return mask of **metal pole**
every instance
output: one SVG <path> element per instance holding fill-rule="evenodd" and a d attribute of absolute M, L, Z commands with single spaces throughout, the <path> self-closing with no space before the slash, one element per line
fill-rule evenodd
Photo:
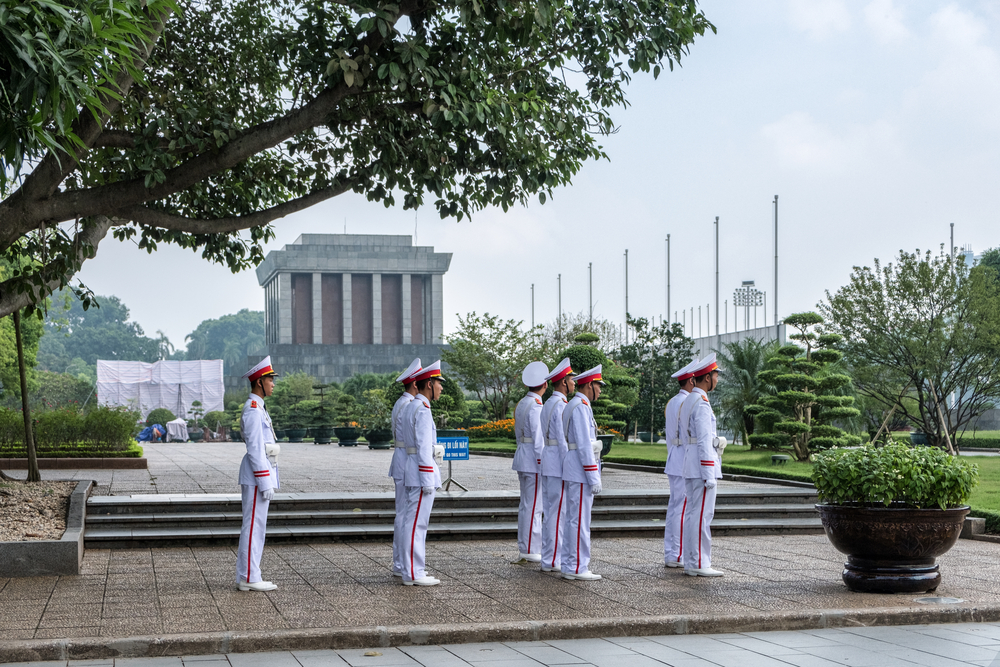
<path fill-rule="evenodd" d="M 702 337 L 701 322 L 701 309 L 699 304 L 698 309 L 698 333 L 700 339 Z"/>
<path fill-rule="evenodd" d="M 589 301 L 589 322 L 592 326 L 593 312 L 592 284 L 592 261 L 588 265 L 589 293 L 588 291 Z"/>
<path fill-rule="evenodd" d="M 561 274 L 558 274 L 557 278 L 558 286 L 558 324 L 559 338 L 560 344 L 562 341 L 562 321 L 561 298 Z"/>
<path fill-rule="evenodd" d="M 777 327 L 778 323 L 778 194 L 774 195 L 774 242 L 775 246 L 774 267 L 774 322 Z"/>
<path fill-rule="evenodd" d="M 725 314 L 725 331 L 728 335 L 728 300 L 724 300 L 724 307 L 723 311 Z"/>
<path fill-rule="evenodd" d="M 706 334 L 711 336 L 710 312 L 710 304 L 706 303 Z M 716 331 L 716 335 L 718 336 L 718 331 Z"/>
<path fill-rule="evenodd" d="M 534 305 L 534 284 L 531 284 L 531 320 L 532 330 L 535 326 Z"/>
<path fill-rule="evenodd" d="M 666 296 L 666 313 L 669 321 L 671 311 L 670 296 L 670 234 L 667 234 L 666 241 L 666 279 L 667 283 Z"/>
<path fill-rule="evenodd" d="M 763 305 L 764 311 L 763 316 L 763 320 L 765 323 L 765 327 L 766 325 L 767 320 L 766 311 L 766 291 L 764 291 L 763 294 Z"/>
<path fill-rule="evenodd" d="M 625 316 L 626 314 L 624 335 L 625 343 L 628 344 L 628 315 L 629 311 L 628 304 L 628 248 L 625 251 Z"/>
<path fill-rule="evenodd" d="M 716 326 L 716 336 L 719 337 L 719 311 L 718 307 L 719 297 L 719 216 L 716 216 L 715 221 L 715 242 L 716 249 L 715 256 L 716 269 L 715 282 Z"/>

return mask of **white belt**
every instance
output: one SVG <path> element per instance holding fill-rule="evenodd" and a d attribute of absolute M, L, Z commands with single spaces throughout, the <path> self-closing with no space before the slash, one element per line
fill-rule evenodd
<path fill-rule="evenodd" d="M 417 454 L 417 448 L 415 447 L 406 447 L 406 453 L 409 455 L 413 455 Z"/>
<path fill-rule="evenodd" d="M 573 442 L 568 442 L 567 444 L 568 450 L 572 451 L 573 450 L 577 450 L 577 444 Z"/>
<path fill-rule="evenodd" d="M 396 443 L 395 448 L 400 449 L 406 449 L 406 445 L 404 444 L 397 444 Z"/>
<path fill-rule="evenodd" d="M 676 446 L 678 446 L 682 444 L 681 439 L 679 438 L 675 438 L 672 440 L 672 444 Z"/>
<path fill-rule="evenodd" d="M 546 439 L 545 444 L 545 446 L 557 446 L 559 443 L 557 439 Z"/>
<path fill-rule="evenodd" d="M 520 437 L 519 442 L 523 444 L 533 444 L 534 442 L 533 438 L 521 438 Z"/>
<path fill-rule="evenodd" d="M 688 440 L 688 444 L 698 444 L 698 440 L 697 438 L 689 437 Z"/>

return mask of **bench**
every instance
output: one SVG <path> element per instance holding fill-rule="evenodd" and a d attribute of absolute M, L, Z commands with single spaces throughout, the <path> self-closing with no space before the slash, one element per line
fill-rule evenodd
<path fill-rule="evenodd" d="M 791 460 L 791 456 L 780 454 L 775 454 L 771 456 L 771 460 L 772 464 L 777 464 L 782 465 L 786 463 L 787 461 Z"/>

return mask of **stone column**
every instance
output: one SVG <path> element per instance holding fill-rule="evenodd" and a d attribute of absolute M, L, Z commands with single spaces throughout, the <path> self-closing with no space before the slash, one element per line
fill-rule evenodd
<path fill-rule="evenodd" d="M 313 333 L 312 338 L 314 344 L 319 344 L 323 343 L 322 328 L 322 274 L 315 271 L 312 275 L 312 318 L 313 316 L 312 329 Z"/>
<path fill-rule="evenodd" d="M 291 274 L 287 272 L 282 272 L 277 275 L 278 285 L 278 344 L 292 344 L 292 301 Z"/>
<path fill-rule="evenodd" d="M 372 340 L 373 344 L 382 344 L 382 305 L 381 274 L 372 274 Z"/>
<path fill-rule="evenodd" d="M 443 274 L 433 274 L 431 277 L 431 301 L 429 310 L 431 314 L 431 323 L 430 342 L 433 344 L 443 344 Z"/>
<path fill-rule="evenodd" d="M 353 342 L 352 319 L 352 276 L 348 273 L 344 273 L 342 279 L 343 301 L 343 344 L 350 344 Z"/>
<path fill-rule="evenodd" d="M 411 283 L 410 274 L 402 274 L 402 344 L 412 344 L 411 314 Z"/>

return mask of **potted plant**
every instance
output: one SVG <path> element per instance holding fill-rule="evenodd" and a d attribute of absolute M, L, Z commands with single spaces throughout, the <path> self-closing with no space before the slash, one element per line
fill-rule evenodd
<path fill-rule="evenodd" d="M 835 450 L 814 455 L 813 478 L 822 503 L 817 505 L 827 535 L 835 548 L 849 556 L 842 576 L 849 589 L 856 591 L 914 593 L 935 590 L 942 579 L 935 559 L 952 547 L 958 538 L 969 507 L 965 504 L 978 480 L 977 465 L 932 448 L 893 444 L 877 447 L 870 444 L 857 449 Z"/>
<path fill-rule="evenodd" d="M 385 395 L 385 391 L 380 389 L 373 389 L 363 392 L 364 400 L 361 411 L 361 423 L 365 431 L 364 435 L 370 449 L 391 449 L 392 432 L 391 417 L 391 407 Z"/>
<path fill-rule="evenodd" d="M 204 413 L 201 402 L 197 400 L 192 402 L 192 406 L 188 411 L 189 418 L 188 421 L 188 432 L 189 440 L 195 442 L 202 441 L 204 433 L 201 418 Z"/>
<path fill-rule="evenodd" d="M 357 446 L 361 431 L 358 427 L 356 399 L 352 395 L 344 393 L 336 399 L 335 405 L 336 419 L 338 425 L 334 430 L 340 446 Z"/>
<path fill-rule="evenodd" d="M 301 401 L 289 407 L 284 419 L 285 433 L 290 443 L 301 443 L 306 435 L 307 431 L 306 425 L 311 418 L 311 412 L 308 407 L 303 405 L 306 401 Z"/>
<path fill-rule="evenodd" d="M 334 429 L 330 422 L 330 418 L 329 414 L 331 411 L 326 400 L 325 391 L 329 388 L 330 384 L 313 384 L 313 393 L 319 396 L 318 404 L 313 409 L 314 425 L 311 430 L 314 440 L 314 444 L 330 444 Z"/>

